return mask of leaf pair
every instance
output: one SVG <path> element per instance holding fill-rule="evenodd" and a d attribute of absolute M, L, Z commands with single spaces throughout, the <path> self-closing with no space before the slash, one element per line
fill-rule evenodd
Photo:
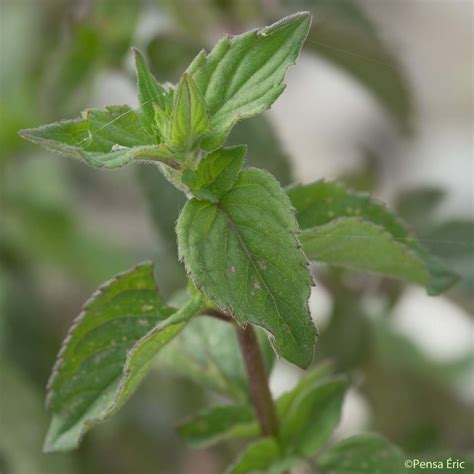
<path fill-rule="evenodd" d="M 349 437 L 336 443 L 321 454 L 316 463 L 310 463 L 297 457 L 288 457 L 281 460 L 281 454 L 275 441 L 270 438 L 264 438 L 248 448 L 237 464 L 228 471 L 229 474 L 236 474 L 265 473 L 282 474 L 293 468 L 308 468 L 310 464 L 315 467 L 314 471 L 304 471 L 317 473 L 322 472 L 330 474 L 376 474 L 380 473 L 387 474 L 398 474 L 404 471 L 404 457 L 401 451 L 384 438 L 372 433 L 368 433 Z"/>
<path fill-rule="evenodd" d="M 45 444 L 45 451 L 69 450 L 77 447 L 83 435 L 94 425 L 108 418 L 119 409 L 136 388 L 148 371 L 156 353 L 177 335 L 193 315 L 201 309 L 202 302 L 199 294 L 193 295 L 179 310 L 166 305 L 158 294 L 153 278 L 153 268 L 151 263 L 144 263 L 116 277 L 101 287 L 86 304 L 82 312 L 75 321 L 63 345 L 48 386 L 48 406 L 54 413 Z"/>
<path fill-rule="evenodd" d="M 335 377 L 324 377 L 324 367 L 322 373 L 314 372 L 304 379 L 291 391 L 281 397 L 276 402 L 281 419 L 281 433 L 278 439 L 272 438 L 264 438 L 248 445 L 236 462 L 227 470 L 227 474 L 245 474 L 258 472 L 281 473 L 287 472 L 293 468 L 304 468 L 313 467 L 315 473 L 320 471 L 335 474 L 351 474 L 357 472 L 363 474 L 374 474 L 378 472 L 393 474 L 403 471 L 403 457 L 400 450 L 378 435 L 372 434 L 357 435 L 338 442 L 321 452 L 340 419 L 343 398 L 346 387 L 345 381 Z M 311 459 L 318 453 L 317 463 Z"/>
<path fill-rule="evenodd" d="M 368 433 L 351 437 L 335 443 L 327 449 L 324 448 L 340 419 L 343 400 L 348 383 L 342 378 L 331 376 L 330 365 L 321 365 L 305 375 L 295 387 L 281 396 L 275 401 L 281 428 L 278 438 L 263 438 L 249 444 L 235 462 L 226 472 L 230 474 L 243 474 L 259 472 L 272 473 L 283 473 L 292 468 L 306 468 L 310 465 L 317 469 L 313 472 L 321 471 L 336 474 L 350 474 L 357 472 L 364 474 L 374 474 L 378 472 L 393 474 L 403 471 L 403 457 L 400 450 L 378 435 Z M 228 439 L 257 437 L 259 432 L 258 424 L 251 408 L 247 405 L 225 405 L 212 408 L 196 416 L 179 427 L 179 434 L 193 447 L 206 447 Z M 318 453 L 317 468 L 314 462 L 308 463 Z"/>
<path fill-rule="evenodd" d="M 314 453 L 322 446 L 338 423 L 344 394 L 347 387 L 346 381 L 339 377 L 330 376 L 329 366 L 321 365 L 304 376 L 297 386 L 277 399 L 275 403 L 281 428 L 279 436 L 280 447 L 287 454 L 302 456 L 308 456 Z M 183 424 L 179 428 L 180 435 L 193 447 L 206 447 L 228 439 L 256 437 L 259 433 L 259 426 L 252 408 L 246 404 L 217 406 L 204 411 Z M 219 419 L 218 424 L 212 421 Z"/>

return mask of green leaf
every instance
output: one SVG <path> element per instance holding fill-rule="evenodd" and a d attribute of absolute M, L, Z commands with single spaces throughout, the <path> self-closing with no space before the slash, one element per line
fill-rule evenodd
<path fill-rule="evenodd" d="M 340 419 L 344 394 L 347 388 L 347 380 L 340 378 L 334 378 L 327 381 L 315 384 L 296 397 L 286 415 L 282 420 L 280 439 L 288 452 L 310 457 L 317 452 L 329 438 Z"/>
<path fill-rule="evenodd" d="M 180 426 L 179 433 L 187 443 L 194 447 L 206 447 L 228 439 L 251 437 L 257 437 L 261 431 L 253 409 L 247 404 L 227 405 L 214 407 L 199 414 Z M 330 372 L 329 364 L 323 364 L 306 374 L 292 390 L 285 393 L 275 401 L 279 420 L 286 420 L 289 413 L 299 409 L 300 398 L 314 392 L 314 388 L 327 381 L 327 376 Z M 193 320 L 186 332 L 192 332 Z"/>
<path fill-rule="evenodd" d="M 253 409 L 247 405 L 225 405 L 211 408 L 201 413 L 179 426 L 178 431 L 179 435 L 191 446 L 195 448 L 201 448 L 210 446 L 224 440 L 258 435 L 258 426 L 255 426 L 255 414 Z"/>
<path fill-rule="evenodd" d="M 403 463 L 404 459 L 402 454 L 399 449 L 380 436 L 373 434 L 363 434 L 354 436 L 346 439 L 335 444 L 322 454 L 319 459 L 319 463 L 325 474 L 352 474 L 356 473 L 365 474 L 374 474 L 378 473 L 389 474 L 398 474 L 404 470 Z"/>
<path fill-rule="evenodd" d="M 135 64 L 137 79 L 138 97 L 141 110 L 144 120 L 144 125 L 150 133 L 154 133 L 155 117 L 155 112 L 157 108 L 161 113 L 161 118 L 168 108 L 168 91 L 160 84 L 156 80 L 147 66 L 143 57 L 139 51 L 134 48 Z M 158 129 L 162 134 L 163 131 L 163 123 Z"/>
<path fill-rule="evenodd" d="M 96 424 L 105 420 L 120 408 L 149 370 L 154 355 L 183 329 L 188 319 L 201 307 L 201 297 L 192 297 L 179 311 L 167 306 L 158 294 L 153 278 L 153 268 L 151 263 L 145 263 L 117 276 L 98 290 L 88 302 L 70 330 L 61 350 L 49 384 L 48 404 L 53 416 L 44 447 L 45 451 L 61 451 L 76 448 L 86 431 Z"/>
<path fill-rule="evenodd" d="M 209 131 L 209 119 L 205 100 L 193 79 L 189 74 L 184 73 L 181 78 L 176 91 L 173 108 L 169 141 L 169 146 L 174 149 L 186 151 L 194 148 L 202 137 Z"/>
<path fill-rule="evenodd" d="M 454 274 L 446 270 L 438 259 L 427 252 L 410 233 L 400 219 L 381 204 L 373 200 L 368 195 L 351 192 L 336 183 L 319 181 L 308 185 L 301 185 L 290 188 L 288 194 L 297 212 L 297 219 L 303 231 L 300 239 L 306 252 L 310 259 L 367 271 L 371 271 L 416 283 L 426 287 L 429 294 L 438 294 L 453 284 L 456 279 Z"/>
<path fill-rule="evenodd" d="M 48 14 L 42 19 L 35 17 L 39 27 L 44 29 L 45 44 L 44 51 L 39 50 L 35 44 L 35 55 L 41 62 L 42 70 L 35 74 L 30 74 L 41 87 L 41 102 L 49 114 L 67 114 L 71 111 L 76 111 L 90 98 L 95 79 L 104 69 L 120 67 L 127 52 L 135 29 L 140 10 L 139 5 L 135 2 L 122 2 L 118 4 L 115 0 L 102 0 L 92 4 L 73 20 L 69 22 L 67 35 L 61 34 L 60 24 L 70 13 L 67 8 L 61 10 L 57 5 L 48 10 Z M 47 20 L 53 17 L 57 18 L 56 25 L 51 25 Z"/>
<path fill-rule="evenodd" d="M 301 12 L 294 15 L 289 16 L 270 26 L 233 37 L 228 36 L 220 40 L 209 55 L 202 51 L 191 64 L 187 71 L 192 76 L 205 98 L 207 104 L 213 132 L 211 136 L 203 141 L 202 147 L 209 150 L 217 148 L 224 142 L 230 130 L 237 121 L 257 114 L 270 107 L 284 90 L 283 80 L 288 67 L 295 63 L 310 26 L 311 16 L 306 12 Z"/>
<path fill-rule="evenodd" d="M 230 474 L 264 473 L 269 471 L 269 467 L 281 459 L 281 452 L 277 442 L 274 438 L 263 438 L 248 446 L 246 448 L 235 464 L 230 467 L 225 473 Z"/>
<path fill-rule="evenodd" d="M 234 327 L 227 322 L 208 317 L 200 317 L 191 321 L 188 326 L 163 352 L 160 357 L 160 364 L 169 367 L 172 373 L 177 373 L 189 378 L 195 382 L 234 400 L 241 404 L 249 401 L 247 378 Z M 257 330 L 257 335 L 267 371 L 269 375 L 273 362 L 274 354 L 263 330 Z"/>
<path fill-rule="evenodd" d="M 104 109 L 92 109 L 84 111 L 81 118 L 73 120 L 65 120 L 32 129 L 26 129 L 19 132 L 22 137 L 30 141 L 67 156 L 80 159 L 95 167 L 115 168 L 126 165 L 133 159 L 132 150 L 136 147 L 155 143 L 151 136 L 142 128 L 140 118 L 134 110 L 127 106 L 109 106 Z"/>
<path fill-rule="evenodd" d="M 127 106 L 107 106 L 105 110 L 91 109 L 84 111 L 80 119 L 60 121 L 33 129 L 22 130 L 18 133 L 24 138 L 66 156 L 80 159 L 95 167 L 114 168 L 125 166 L 133 160 L 138 161 L 151 161 L 164 163 L 172 168 L 178 168 L 180 164 L 176 161 L 179 157 L 164 144 L 157 144 L 159 137 L 150 135 L 142 126 L 143 122 L 141 117 L 134 110 Z"/>
<path fill-rule="evenodd" d="M 288 198 L 274 178 L 266 172 L 256 169 L 247 169 L 242 171 L 234 186 L 217 204 L 193 199 L 187 202 L 178 220 L 177 227 L 179 255 L 196 286 L 201 290 L 224 311 L 236 318 L 239 324 L 254 323 L 270 332 L 275 349 L 291 362 L 305 368 L 312 360 L 315 342 L 315 329 L 310 317 L 308 301 L 312 281 L 304 254 L 300 250 L 296 236 L 298 226 L 291 211 Z"/>
<path fill-rule="evenodd" d="M 456 218 L 440 221 L 437 211 L 443 200 L 445 193 L 442 189 L 435 187 L 425 187 L 404 192 L 398 199 L 398 212 L 409 224 L 411 228 L 415 229 L 421 240 L 431 252 L 440 257 L 445 264 L 460 276 L 460 280 L 454 291 L 450 292 L 448 296 L 472 312 L 472 306 L 469 302 L 474 286 L 474 220 Z"/>
<path fill-rule="evenodd" d="M 224 194 L 232 188 L 244 163 L 246 151 L 246 146 L 236 146 L 228 148 L 221 148 L 209 154 L 201 160 L 196 170 L 186 169 L 183 173 L 183 183 L 187 185 L 191 190 L 195 197 L 216 202 Z"/>

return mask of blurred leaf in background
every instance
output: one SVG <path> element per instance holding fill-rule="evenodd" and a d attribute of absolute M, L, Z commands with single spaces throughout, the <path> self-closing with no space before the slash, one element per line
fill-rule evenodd
<path fill-rule="evenodd" d="M 65 2 L 57 8 L 59 13 L 66 12 L 66 22 L 59 34 L 58 45 L 45 59 L 45 73 L 43 79 L 43 88 L 42 105 L 50 116 L 55 117 L 59 114 L 77 114 L 77 109 L 83 108 L 97 75 L 107 68 L 121 68 L 124 57 L 128 53 L 137 24 L 140 2 L 134 0 L 128 1 L 101 0 L 92 2 Z"/>
<path fill-rule="evenodd" d="M 308 0 L 288 1 L 284 0 L 285 11 L 297 9 L 307 9 L 313 12 L 316 17 L 306 45 L 307 50 L 317 54 L 340 68 L 358 81 L 372 93 L 379 103 L 398 124 L 401 130 L 406 132 L 412 130 L 413 122 L 413 104 L 406 78 L 397 59 L 378 32 L 376 27 L 366 12 L 353 0 Z"/>
<path fill-rule="evenodd" d="M 0 385 L 2 392 L 0 411 L 1 426 L 0 433 L 0 464 L 1 472 L 7 474 L 58 474 L 62 473 L 73 474 L 80 472 L 76 467 L 75 460 L 77 456 L 73 454 L 53 456 L 45 456 L 42 452 L 42 446 L 44 438 L 44 428 L 48 421 L 48 417 L 44 410 L 43 395 L 21 372 L 15 369 L 14 365 L 5 363 L 2 359 L 0 367 Z"/>
<path fill-rule="evenodd" d="M 444 218 L 440 216 L 439 210 L 446 196 L 442 189 L 435 187 L 421 187 L 417 189 L 407 190 L 398 197 L 398 211 L 416 231 L 424 245 L 441 258 L 446 264 L 460 275 L 460 282 L 447 294 L 464 306 L 470 311 L 474 311 L 474 219 L 458 217 Z"/>

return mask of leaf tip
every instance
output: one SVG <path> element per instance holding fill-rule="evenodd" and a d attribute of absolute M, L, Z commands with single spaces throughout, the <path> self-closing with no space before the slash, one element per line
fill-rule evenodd
<path fill-rule="evenodd" d="M 17 132 L 19 136 L 23 139 L 33 142 L 35 142 L 37 138 L 34 132 L 36 130 L 32 128 L 28 129 L 22 129 Z"/>
<path fill-rule="evenodd" d="M 304 24 L 308 33 L 311 25 L 312 19 L 312 13 L 308 11 L 301 11 L 293 14 L 289 15 L 270 25 L 261 29 L 259 33 L 265 35 L 272 32 L 293 24 L 298 26 Z"/>
<path fill-rule="evenodd" d="M 144 62 L 144 57 L 142 53 L 135 47 L 131 47 L 131 50 L 133 54 L 135 61 L 136 65 L 139 62 Z"/>

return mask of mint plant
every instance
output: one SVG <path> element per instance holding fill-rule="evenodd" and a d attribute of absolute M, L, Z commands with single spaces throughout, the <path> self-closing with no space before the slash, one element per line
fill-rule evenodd
<path fill-rule="evenodd" d="M 275 353 L 305 370 L 312 364 L 317 334 L 307 305 L 313 280 L 309 268 L 311 261 L 377 273 L 421 285 L 433 296 L 450 287 L 456 278 L 414 238 L 400 219 L 369 196 L 351 192 L 338 184 L 322 181 L 283 189 L 270 172 L 245 166 L 246 145 L 224 146 L 234 124 L 268 109 L 283 91 L 286 69 L 295 62 L 312 23 L 310 14 L 302 11 L 265 28 L 221 39 L 210 53 L 200 52 L 175 85 L 161 85 L 149 71 L 143 56 L 134 49 L 140 108 L 136 110 L 124 105 L 86 110 L 79 119 L 62 121 L 19 132 L 22 137 L 98 168 L 117 168 L 135 161 L 157 167 L 188 199 L 176 223 L 179 258 L 184 264 L 189 282 L 186 291 L 165 303 L 154 282 L 152 262 L 142 263 L 107 282 L 87 302 L 66 337 L 48 385 L 47 404 L 53 416 L 44 446 L 47 452 L 75 449 L 89 429 L 113 415 L 139 386 L 161 352 L 162 363 L 228 397 L 229 403 L 208 409 L 180 425 L 179 432 L 191 446 L 202 447 L 233 438 L 254 439 L 227 472 L 287 472 L 299 465 L 307 465 L 312 472 L 398 473 L 402 467 L 401 452 L 378 435 L 361 435 L 335 444 L 322 452 L 339 420 L 348 381 L 323 364 L 312 368 L 292 390 L 273 401 L 267 381 Z"/>

